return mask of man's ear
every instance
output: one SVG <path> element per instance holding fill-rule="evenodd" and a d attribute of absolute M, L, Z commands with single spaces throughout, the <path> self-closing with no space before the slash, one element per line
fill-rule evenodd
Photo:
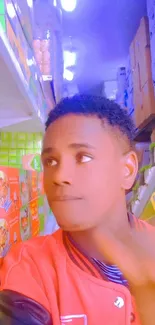
<path fill-rule="evenodd" d="M 130 152 L 126 154 L 123 156 L 122 165 L 122 188 L 125 190 L 130 190 L 133 185 L 137 175 L 138 171 L 138 160 L 137 155 L 134 151 L 130 151 Z"/>

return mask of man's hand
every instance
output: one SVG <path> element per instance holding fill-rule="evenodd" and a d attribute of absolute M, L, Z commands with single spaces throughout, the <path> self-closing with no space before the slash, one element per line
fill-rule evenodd
<path fill-rule="evenodd" d="M 109 263 L 113 264 L 118 266 L 122 272 L 124 276 L 128 281 L 131 287 L 135 290 L 142 286 L 147 287 L 151 284 L 155 284 L 155 233 L 154 229 L 150 231 L 146 229 L 140 230 L 131 229 L 128 233 L 116 237 L 114 234 L 107 230 L 100 233 L 96 232 L 94 238 L 99 250 Z"/>
<path fill-rule="evenodd" d="M 104 231 L 101 233 L 95 233 L 94 236 L 95 242 L 98 248 L 106 260 L 111 264 L 117 265 L 117 266 L 122 272 L 125 278 L 128 280 L 131 293 L 135 298 L 141 321 L 142 325 L 150 325 L 155 324 L 155 232 L 154 228 L 148 232 L 148 229 L 137 230 L 132 228 L 125 234 L 121 233 L 120 235 L 116 236 L 108 230 Z"/>

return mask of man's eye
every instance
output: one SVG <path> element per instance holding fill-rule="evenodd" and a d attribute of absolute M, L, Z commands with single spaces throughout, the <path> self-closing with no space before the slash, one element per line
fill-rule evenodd
<path fill-rule="evenodd" d="M 57 161 L 54 159 L 48 159 L 45 161 L 45 165 L 48 167 L 52 167 L 57 165 Z"/>
<path fill-rule="evenodd" d="M 79 163 L 86 163 L 91 161 L 93 159 L 89 156 L 85 155 L 81 155 L 78 160 L 81 162 Z"/>

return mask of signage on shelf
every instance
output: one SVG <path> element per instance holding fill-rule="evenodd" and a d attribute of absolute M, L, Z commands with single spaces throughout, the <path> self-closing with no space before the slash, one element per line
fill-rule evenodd
<path fill-rule="evenodd" d="M 41 159 L 39 154 L 31 154 L 23 156 L 22 161 L 23 168 L 27 170 L 35 171 L 40 172 L 42 168 L 41 163 Z"/>

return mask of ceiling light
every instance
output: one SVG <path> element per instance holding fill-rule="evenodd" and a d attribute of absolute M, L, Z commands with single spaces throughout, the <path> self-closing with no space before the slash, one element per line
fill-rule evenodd
<path fill-rule="evenodd" d="M 65 80 L 66 79 L 68 81 L 72 81 L 74 77 L 74 73 L 71 71 L 67 69 L 65 69 L 64 72 L 63 76 Z"/>
<path fill-rule="evenodd" d="M 30 8 L 34 7 L 33 6 L 33 0 L 27 0 L 27 3 Z"/>
<path fill-rule="evenodd" d="M 67 51 L 65 49 L 64 54 L 64 68 L 70 67 L 75 65 L 76 63 L 76 59 L 77 57 L 76 52 L 73 52 Z"/>
<path fill-rule="evenodd" d="M 16 15 L 16 13 L 14 7 L 12 3 L 10 3 L 6 5 L 7 11 L 8 14 L 11 19 L 13 19 Z"/>
<path fill-rule="evenodd" d="M 77 0 L 61 0 L 61 4 L 63 9 L 64 10 L 68 12 L 71 12 L 75 10 L 77 4 Z"/>

